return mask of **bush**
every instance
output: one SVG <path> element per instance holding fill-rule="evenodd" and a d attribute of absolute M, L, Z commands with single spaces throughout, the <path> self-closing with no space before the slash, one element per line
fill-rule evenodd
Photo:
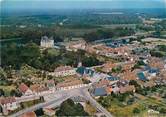
<path fill-rule="evenodd" d="M 134 108 L 133 111 L 134 114 L 136 114 L 140 113 L 140 110 L 138 108 Z"/>
<path fill-rule="evenodd" d="M 165 114 L 166 114 L 166 109 L 165 108 L 161 108 L 159 111 L 160 113 Z"/>
<path fill-rule="evenodd" d="M 4 90 L 2 89 L 0 89 L 0 96 L 4 96 L 5 94 Z"/>
<path fill-rule="evenodd" d="M 84 111 L 84 110 L 83 106 L 79 103 L 75 104 L 71 99 L 67 99 L 67 100 L 63 102 L 60 106 L 60 108 L 56 113 L 57 116 L 88 116 L 88 113 Z"/>

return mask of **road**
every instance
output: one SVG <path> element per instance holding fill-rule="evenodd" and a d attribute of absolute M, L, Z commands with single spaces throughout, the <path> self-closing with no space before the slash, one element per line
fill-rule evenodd
<path fill-rule="evenodd" d="M 18 117 L 23 114 L 27 112 L 34 111 L 41 108 L 46 107 L 51 108 L 59 106 L 62 102 L 69 98 L 73 97 L 74 96 L 81 96 L 83 97 L 93 105 L 91 106 L 93 106 L 98 110 L 103 113 L 106 117 L 112 117 L 112 115 L 104 108 L 94 99 L 91 96 L 88 91 L 89 87 L 87 86 L 88 87 L 83 87 L 75 89 L 68 90 L 64 90 L 58 91 L 52 94 L 49 95 L 62 95 L 58 97 L 46 102 L 38 104 L 29 108 L 24 109 L 16 113 L 9 116 L 10 117 Z"/>
<path fill-rule="evenodd" d="M 88 91 L 88 89 L 84 89 L 80 91 L 82 91 L 82 96 L 91 103 L 91 105 L 95 107 L 96 109 L 101 111 L 106 117 L 113 117 L 113 114 L 112 116 L 110 112 L 109 112 L 103 107 L 94 99 L 92 97 Z"/>
<path fill-rule="evenodd" d="M 70 97 L 66 96 L 63 96 L 63 97 L 56 99 L 52 100 L 48 102 L 38 104 L 29 108 L 24 109 L 16 113 L 9 116 L 10 117 L 18 117 L 27 112 L 35 111 L 35 110 L 46 107 L 54 103 L 56 104 L 60 104 L 61 103 Z"/>

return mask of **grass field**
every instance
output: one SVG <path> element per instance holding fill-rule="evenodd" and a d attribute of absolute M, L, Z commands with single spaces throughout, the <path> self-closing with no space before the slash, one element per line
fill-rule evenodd
<path fill-rule="evenodd" d="M 138 116 L 143 117 L 152 116 L 156 117 L 154 116 L 162 116 L 164 115 L 157 114 L 149 115 L 148 110 L 149 110 L 149 106 L 151 105 L 153 106 L 157 106 L 159 108 L 166 108 L 166 102 L 158 100 L 157 100 L 154 98 L 148 97 L 144 99 L 138 99 L 137 101 L 130 105 L 126 105 L 122 102 L 117 101 L 119 100 L 114 99 L 111 103 L 110 107 L 107 108 L 109 112 L 110 111 L 114 116 L 119 117 L 129 117 Z M 133 109 L 136 108 L 138 108 L 140 111 L 140 113 L 136 114 L 133 113 Z"/>
<path fill-rule="evenodd" d="M 5 93 L 5 96 L 10 96 L 10 91 L 14 89 L 15 91 L 16 87 L 12 85 L 10 86 L 0 86 L 0 89 L 3 89 Z"/>

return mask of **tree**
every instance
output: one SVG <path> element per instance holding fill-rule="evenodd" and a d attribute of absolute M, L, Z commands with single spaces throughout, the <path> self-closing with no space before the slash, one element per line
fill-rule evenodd
<path fill-rule="evenodd" d="M 34 67 L 35 67 L 33 63 L 34 63 L 34 61 L 38 60 L 38 59 L 40 56 L 40 50 L 38 46 L 34 43 L 29 43 L 24 46 L 26 47 L 22 47 L 21 53 L 20 54 L 21 60 L 22 62 L 33 66 Z"/>
<path fill-rule="evenodd" d="M 60 108 L 56 113 L 57 116 L 88 116 L 88 113 L 84 111 L 84 110 L 83 106 L 79 103 L 75 104 L 71 99 L 67 99 L 67 100 L 63 102 L 60 106 Z"/>
<path fill-rule="evenodd" d="M 136 114 L 140 113 L 140 110 L 138 108 L 134 108 L 133 111 L 134 114 Z"/>
<path fill-rule="evenodd" d="M 43 109 L 41 108 L 35 111 L 35 112 L 37 116 L 41 116 L 44 115 Z"/>
<path fill-rule="evenodd" d="M 130 80 L 129 83 L 129 85 L 134 85 L 136 89 L 136 91 L 141 89 L 141 86 L 137 83 L 138 82 L 134 80 Z"/>
<path fill-rule="evenodd" d="M 4 90 L 2 89 L 0 89 L 0 96 L 4 96 L 5 94 Z"/>
<path fill-rule="evenodd" d="M 165 108 L 161 108 L 159 111 L 160 113 L 165 114 L 166 114 L 166 109 Z"/>
<path fill-rule="evenodd" d="M 7 78 L 7 75 L 5 71 L 0 67 L 0 78 L 3 79 Z"/>
<path fill-rule="evenodd" d="M 17 90 L 13 90 L 15 89 L 11 90 L 10 95 L 10 96 L 21 97 L 22 95 L 22 93 Z"/>

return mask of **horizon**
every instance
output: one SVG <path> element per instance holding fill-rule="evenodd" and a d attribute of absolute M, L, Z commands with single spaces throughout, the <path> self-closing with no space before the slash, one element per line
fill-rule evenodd
<path fill-rule="evenodd" d="M 26 1 L 20 0 L 1 0 L 1 9 L 4 11 L 9 11 L 7 12 L 14 11 L 18 11 L 23 10 L 21 11 L 36 10 L 40 10 L 44 11 L 51 10 L 63 9 L 61 10 L 68 9 L 81 9 L 79 10 L 86 9 L 146 9 L 161 8 L 165 9 L 166 7 L 166 0 L 150 0 L 152 1 L 144 0 L 106 0 L 77 0 L 79 1 L 73 0 L 60 0 L 62 1 L 56 0 L 30 0 Z"/>

